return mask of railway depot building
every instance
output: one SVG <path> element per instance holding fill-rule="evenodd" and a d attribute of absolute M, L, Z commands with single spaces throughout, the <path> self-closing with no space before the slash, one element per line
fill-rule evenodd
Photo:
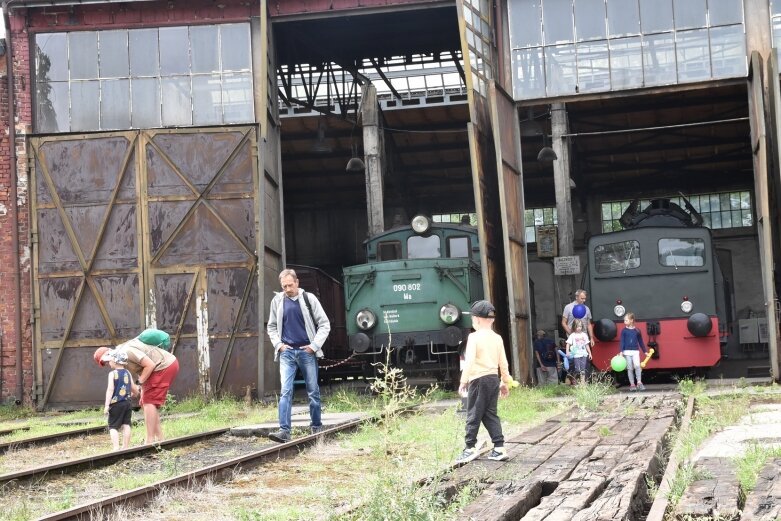
<path fill-rule="evenodd" d="M 344 267 L 366 262 L 363 240 L 422 213 L 447 222 L 469 214 L 479 233 L 484 293 L 505 313 L 496 325 L 507 340 L 514 377 L 532 381 L 531 330 L 540 328 L 557 335 L 560 314 L 585 276 L 588 238 L 621 228 L 620 218 L 632 200 L 666 197 L 690 202 L 710 229 L 732 300 L 717 375 L 778 377 L 777 264 L 781 254 L 779 162 L 779 73 L 775 48 L 781 40 L 781 3 L 774 0 L 330 0 L 220 0 L 112 1 L 8 0 L 3 3 L 6 27 L 0 149 L 0 399 L 57 408 L 99 403 L 104 375 L 91 360 L 96 346 L 123 342 L 150 325 L 168 331 L 181 366 L 173 394 L 272 394 L 278 387 L 278 371 L 264 329 L 279 270 L 286 264 L 314 266 L 338 279 Z M 657 288 L 661 299 L 675 288 Z"/>

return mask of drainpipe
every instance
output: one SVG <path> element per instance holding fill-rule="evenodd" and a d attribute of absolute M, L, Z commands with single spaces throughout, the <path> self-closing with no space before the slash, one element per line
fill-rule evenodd
<path fill-rule="evenodd" d="M 14 65 L 12 38 L 9 13 L 9 5 L 16 2 L 12 0 L 7 0 L 2 2 L 3 15 L 6 37 L 8 64 L 7 78 L 8 88 L 9 149 L 10 171 L 11 175 L 9 197 L 11 205 L 13 209 L 12 216 L 9 220 L 12 224 L 12 241 L 15 313 L 14 320 L 16 335 L 16 391 L 15 404 L 21 404 L 24 390 L 23 376 L 22 337 L 22 324 L 21 273 L 19 257 L 19 242 L 18 219 L 19 215 L 17 197 L 17 158 L 15 142 L 16 137 L 15 124 Z"/>

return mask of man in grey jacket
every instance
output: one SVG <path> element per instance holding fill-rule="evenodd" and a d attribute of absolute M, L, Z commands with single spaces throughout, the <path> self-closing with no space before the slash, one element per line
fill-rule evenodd
<path fill-rule="evenodd" d="M 292 403 L 293 399 L 293 383 L 297 369 L 299 368 L 305 380 L 309 400 L 311 432 L 317 432 L 322 429 L 320 394 L 318 380 L 318 358 L 323 356 L 322 347 L 330 331 L 330 322 L 317 298 L 313 295 L 299 288 L 299 281 L 295 271 L 291 269 L 284 269 L 279 276 L 282 292 L 276 294 L 272 300 L 267 328 L 267 332 L 275 349 L 275 360 L 280 363 L 281 392 L 278 411 L 280 429 L 269 434 L 272 440 L 279 442 L 290 441 Z"/>

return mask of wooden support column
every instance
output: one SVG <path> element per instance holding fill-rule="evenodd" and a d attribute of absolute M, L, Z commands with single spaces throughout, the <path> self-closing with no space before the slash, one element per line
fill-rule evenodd
<path fill-rule="evenodd" d="M 553 148 L 558 159 L 553 162 L 554 181 L 558 226 L 558 256 L 572 256 L 574 252 L 574 233 L 571 200 L 569 141 L 565 136 L 568 134 L 568 121 L 565 103 L 553 103 L 551 107 L 551 123 Z M 569 295 L 575 292 L 576 277 L 572 275 L 557 277 L 558 282 L 556 296 L 559 299 L 557 313 L 571 300 Z"/>
<path fill-rule="evenodd" d="M 380 114 L 375 85 L 369 84 L 363 86 L 361 112 L 363 131 L 363 143 L 366 167 L 365 172 L 367 201 L 368 232 L 371 237 L 384 231 L 384 208 L 383 204 L 385 159 L 383 154 L 384 143 L 380 121 Z"/>
<path fill-rule="evenodd" d="M 764 296 L 768 330 L 768 346 L 773 380 L 779 380 L 779 330 L 777 318 L 777 299 L 774 267 L 775 259 L 773 253 L 773 236 L 774 232 L 770 201 L 769 152 L 767 133 L 765 112 L 766 106 L 766 93 L 762 62 L 759 52 L 752 52 L 749 73 L 749 115 L 751 127 L 751 140 L 754 169 L 754 195 Z M 771 80 L 778 81 L 778 77 Z"/>

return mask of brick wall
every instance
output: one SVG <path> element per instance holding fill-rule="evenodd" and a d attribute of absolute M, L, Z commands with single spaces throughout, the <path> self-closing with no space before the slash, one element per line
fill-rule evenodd
<path fill-rule="evenodd" d="M 26 30 L 20 20 L 12 20 L 13 57 L 7 56 L 0 83 L 0 184 L 0 324 L 2 328 L 0 363 L 0 401 L 20 400 L 30 404 L 33 381 L 32 347 L 30 322 L 31 296 L 31 274 L 29 232 L 29 210 L 26 144 L 31 111 L 30 92 L 29 53 Z M 12 176 L 10 156 L 12 145 L 9 141 L 9 123 L 7 72 L 12 65 L 15 83 L 16 139 L 15 147 L 18 158 L 16 176 Z M 19 334 L 22 341 L 22 356 L 23 394 L 19 397 L 17 390 L 16 346 Z M 17 274 L 15 270 L 14 256 L 18 256 L 21 281 L 21 299 L 17 301 L 15 281 Z M 19 250 L 14 253 L 11 239 L 13 226 L 18 226 Z M 16 330 L 15 315 L 18 306 L 22 314 L 22 331 Z M 11 184 L 16 178 L 17 196 L 16 202 L 10 199 Z"/>

